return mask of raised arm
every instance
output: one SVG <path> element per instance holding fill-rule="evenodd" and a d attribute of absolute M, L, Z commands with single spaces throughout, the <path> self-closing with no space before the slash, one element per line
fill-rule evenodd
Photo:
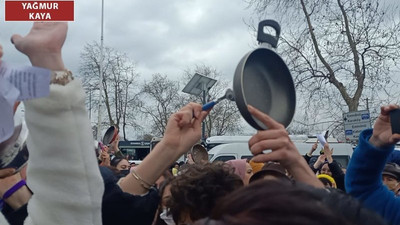
<path fill-rule="evenodd" d="M 93 140 L 85 106 L 84 92 L 80 82 L 71 78 L 64 65 L 61 54 L 61 49 L 66 38 L 67 30 L 67 23 L 34 23 L 30 32 L 24 37 L 13 34 L 12 41 L 17 49 L 28 56 L 32 65 L 49 69 L 55 71 L 59 71 L 60 76 L 52 78 L 52 85 L 50 85 L 50 95 L 46 98 L 30 100 L 25 102 L 26 114 L 26 121 L 29 129 L 28 148 L 30 152 L 29 166 L 27 172 L 29 186 L 34 194 L 28 204 L 28 217 L 25 223 L 30 224 L 101 224 L 101 203 L 104 187 L 97 164 L 93 146 Z"/>
<path fill-rule="evenodd" d="M 347 192 L 354 197 L 362 201 L 366 207 L 377 212 L 390 224 L 400 224 L 400 213 L 397 212 L 400 207 L 400 199 L 396 198 L 393 193 L 386 188 L 382 182 L 382 172 L 388 157 L 394 149 L 394 144 L 400 140 L 400 134 L 392 134 L 389 112 L 399 107 L 395 105 L 381 107 L 381 113 L 374 125 L 373 131 L 369 129 L 362 132 L 359 138 L 359 144 L 355 150 L 346 171 L 345 182 Z"/>
<path fill-rule="evenodd" d="M 192 146 L 200 140 L 201 136 L 201 123 L 208 113 L 208 112 L 202 110 L 201 105 L 194 103 L 189 103 L 169 118 L 163 138 L 138 166 L 135 167 L 133 173 L 124 178 L 120 185 L 123 191 L 133 194 L 141 194 L 146 193 L 149 187 L 154 184 L 164 171 L 183 154 L 190 150 Z"/>

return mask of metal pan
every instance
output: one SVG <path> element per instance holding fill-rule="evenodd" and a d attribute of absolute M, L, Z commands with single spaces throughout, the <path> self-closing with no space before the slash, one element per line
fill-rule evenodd
<path fill-rule="evenodd" d="M 280 32 L 280 26 L 276 21 L 270 20 L 264 20 L 259 23 L 257 40 L 260 42 L 261 46 L 245 55 L 240 61 L 234 74 L 233 89 L 237 106 L 243 118 L 253 127 L 258 130 L 264 130 L 269 128 L 251 115 L 247 108 L 249 104 L 272 117 L 276 121 L 284 125 L 285 127 L 289 125 L 294 115 L 296 103 L 295 89 L 293 79 L 287 66 L 283 60 L 272 48 L 276 48 Z M 276 36 L 264 33 L 264 27 L 272 27 L 276 32 Z"/>
<path fill-rule="evenodd" d="M 103 137 L 102 141 L 104 145 L 110 145 L 116 138 L 118 134 L 118 132 L 119 132 L 117 127 L 116 126 L 113 126 L 109 127 Z"/>

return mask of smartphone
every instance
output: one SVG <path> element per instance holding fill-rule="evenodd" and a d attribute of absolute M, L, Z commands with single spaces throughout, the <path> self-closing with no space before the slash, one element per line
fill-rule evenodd
<path fill-rule="evenodd" d="M 400 134 L 400 109 L 397 109 L 390 111 L 390 118 L 392 133 L 393 134 L 395 133 Z"/>

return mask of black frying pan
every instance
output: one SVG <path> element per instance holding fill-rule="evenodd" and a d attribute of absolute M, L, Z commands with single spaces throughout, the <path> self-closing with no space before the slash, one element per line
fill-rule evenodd
<path fill-rule="evenodd" d="M 112 126 L 110 127 L 109 127 L 103 137 L 102 141 L 104 145 L 110 145 L 116 138 L 118 134 L 118 128 L 114 127 L 116 126 Z"/>
<path fill-rule="evenodd" d="M 268 129 L 265 125 L 252 116 L 247 109 L 247 105 L 249 104 L 270 116 L 278 122 L 284 125 L 285 127 L 289 125 L 293 117 L 295 110 L 296 101 L 294 83 L 288 67 L 279 55 L 263 43 L 268 43 L 271 47 L 276 48 L 280 32 L 280 26 L 276 21 L 270 20 L 264 20 L 259 23 L 257 40 L 260 42 L 261 46 L 245 55 L 240 61 L 237 67 L 234 75 L 233 88 L 236 103 L 239 110 L 244 119 L 253 127 L 258 130 L 263 130 Z M 264 27 L 271 27 L 275 29 L 277 35 L 273 36 L 264 32 Z"/>

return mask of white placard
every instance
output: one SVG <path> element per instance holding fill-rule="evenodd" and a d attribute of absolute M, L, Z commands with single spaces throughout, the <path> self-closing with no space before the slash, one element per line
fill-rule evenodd
<path fill-rule="evenodd" d="M 18 98 L 19 101 L 28 100 L 30 99 L 44 97 L 49 95 L 49 88 L 51 71 L 47 69 L 37 67 L 27 66 L 17 66 L 2 62 L 0 70 L 0 75 L 6 79 L 15 87 L 21 92 Z"/>
<path fill-rule="evenodd" d="M 15 101 L 21 101 L 36 98 L 45 97 L 49 95 L 50 79 L 51 71 L 47 69 L 29 66 L 15 66 L 1 61 L 0 68 L 0 139 L 0 143 L 8 139 L 14 133 L 13 108 Z"/>
<path fill-rule="evenodd" d="M 318 134 L 316 135 L 319 142 L 322 148 L 324 148 L 324 145 L 327 143 L 325 138 L 324 135 L 325 134 Z"/>

